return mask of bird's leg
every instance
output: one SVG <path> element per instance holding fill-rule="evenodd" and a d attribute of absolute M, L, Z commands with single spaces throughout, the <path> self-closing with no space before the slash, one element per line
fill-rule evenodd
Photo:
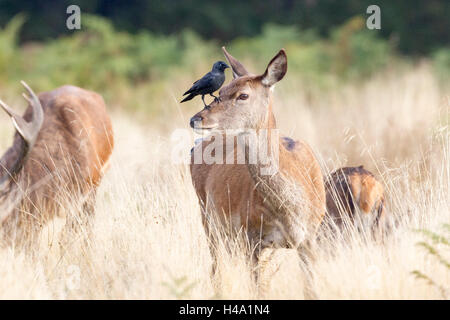
<path fill-rule="evenodd" d="M 208 105 L 206 104 L 204 99 L 204 95 L 202 95 L 202 100 L 204 104 L 205 107 Z"/>
<path fill-rule="evenodd" d="M 214 97 L 214 101 L 217 102 L 221 101 L 220 100 L 220 98 L 215 96 L 211 93 L 210 92 L 210 96 Z"/>

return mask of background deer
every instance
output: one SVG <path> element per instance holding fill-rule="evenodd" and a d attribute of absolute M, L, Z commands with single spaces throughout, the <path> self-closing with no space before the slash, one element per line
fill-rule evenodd
<path fill-rule="evenodd" d="M 271 90 L 275 84 L 283 78 L 287 71 L 287 59 L 285 51 L 281 50 L 269 63 L 264 74 L 256 76 L 251 74 L 233 57 L 223 48 L 233 72 L 234 80 L 220 90 L 220 100 L 214 102 L 192 117 L 191 125 L 195 130 L 203 133 L 220 132 L 231 129 L 237 133 L 238 141 L 243 141 L 244 151 L 246 159 L 245 164 L 195 164 L 195 152 L 203 152 L 214 139 L 205 139 L 193 148 L 191 169 L 192 180 L 200 200 L 203 211 L 203 222 L 208 234 L 210 221 L 214 216 L 224 223 L 230 223 L 235 230 L 244 229 L 251 243 L 256 244 L 260 243 L 261 247 L 283 247 L 300 248 L 300 253 L 304 253 L 305 246 L 314 236 L 325 213 L 325 194 L 322 174 L 318 163 L 310 147 L 304 141 L 295 141 L 286 137 L 276 138 L 276 124 L 274 115 Z M 253 163 L 249 161 L 249 140 L 244 137 L 252 130 L 259 132 L 268 132 L 266 140 L 258 140 L 257 149 L 267 148 L 269 161 Z M 270 175 L 262 174 L 262 169 L 267 168 L 267 163 L 279 169 Z M 232 156 L 236 156 L 238 146 L 234 148 Z"/>
<path fill-rule="evenodd" d="M 334 225 L 342 229 L 347 221 L 353 224 L 360 230 L 370 231 L 375 235 L 379 236 L 385 226 L 384 189 L 381 183 L 375 177 L 372 173 L 365 169 L 361 166 L 357 167 L 346 167 L 338 169 L 330 174 L 325 184 L 326 190 L 326 194 L 327 212 Z"/>
<path fill-rule="evenodd" d="M 94 203 L 96 188 L 100 182 L 103 170 L 112 152 L 114 140 L 111 123 L 102 97 L 96 93 L 72 86 L 64 86 L 48 92 L 41 92 L 38 96 L 22 81 L 29 94 L 24 96 L 30 104 L 22 118 L 0 100 L 1 106 L 11 118 L 17 132 L 13 144 L 0 159 L 0 230 L 10 241 L 19 240 L 33 235 L 50 219 L 61 212 L 68 200 L 80 197 L 84 203 L 84 212 L 92 212 Z"/>

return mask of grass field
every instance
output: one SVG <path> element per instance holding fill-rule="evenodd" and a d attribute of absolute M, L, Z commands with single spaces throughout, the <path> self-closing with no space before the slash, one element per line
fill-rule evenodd
<path fill-rule="evenodd" d="M 161 113 L 154 119 L 144 120 L 120 110 L 114 101 L 106 101 L 113 108 L 112 117 L 117 142 L 110 167 L 99 190 L 91 240 L 85 242 L 82 234 L 73 234 L 65 247 L 59 247 L 61 220 L 55 220 L 43 231 L 39 248 L 32 254 L 7 247 L 0 249 L 0 298 L 113 299 L 211 299 L 215 298 L 244 299 L 272 298 L 277 299 L 303 299 L 303 274 L 298 266 L 297 257 L 287 250 L 278 251 L 275 259 L 267 264 L 263 272 L 267 276 L 256 283 L 252 276 L 252 266 L 246 256 L 244 247 L 237 239 L 232 251 L 221 250 L 216 278 L 210 276 L 211 259 L 201 222 L 199 206 L 187 166 L 172 163 L 170 151 L 173 146 L 170 136 L 175 129 L 188 127 L 188 120 L 202 105 L 196 100 L 187 105 L 179 105 L 176 100 L 184 90 L 187 82 L 179 80 L 166 93 L 165 99 L 156 102 Z M 275 112 L 279 128 L 287 135 L 308 141 L 320 159 L 325 173 L 344 165 L 353 166 L 362 164 L 383 181 L 387 195 L 387 213 L 396 223 L 391 235 L 384 244 L 373 243 L 354 231 L 346 240 L 323 241 L 316 249 L 312 269 L 317 297 L 323 299 L 448 299 L 450 295 L 450 270 L 419 242 L 427 240 L 443 259 L 450 259 L 449 246 L 440 238 L 433 239 L 416 229 L 426 229 L 449 238 L 450 211 L 449 206 L 450 167 L 449 120 L 450 98 L 448 90 L 439 85 L 428 64 L 424 62 L 408 68 L 383 71 L 368 79 L 313 93 L 302 89 L 305 85 L 294 73 L 288 74 L 275 91 Z M 0 115 L 0 150 L 4 150 L 11 143 L 12 127 L 5 115 Z M 2 97 L 12 105 L 21 98 L 2 93 Z M 415 277 L 414 269 L 428 276 L 434 283 Z M 186 145 L 187 153 L 192 145 Z"/>

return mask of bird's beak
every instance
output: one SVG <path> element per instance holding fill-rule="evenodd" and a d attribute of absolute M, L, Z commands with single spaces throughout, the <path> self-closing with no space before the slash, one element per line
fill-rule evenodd
<path fill-rule="evenodd" d="M 231 68 L 229 66 L 225 64 L 225 69 L 227 68 Z"/>

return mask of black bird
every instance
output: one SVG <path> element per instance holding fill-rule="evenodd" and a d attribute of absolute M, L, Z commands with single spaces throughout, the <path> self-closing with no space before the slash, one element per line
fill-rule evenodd
<path fill-rule="evenodd" d="M 218 98 L 212 94 L 222 86 L 225 80 L 225 75 L 224 73 L 225 69 L 230 67 L 226 63 L 222 61 L 217 61 L 213 66 L 211 71 L 209 72 L 199 80 L 196 81 L 190 89 L 183 94 L 183 96 L 190 94 L 182 100 L 181 103 L 193 99 L 195 96 L 200 95 L 202 96 L 202 100 L 205 105 L 204 96 L 207 94 L 211 95 L 216 101 Z"/>

